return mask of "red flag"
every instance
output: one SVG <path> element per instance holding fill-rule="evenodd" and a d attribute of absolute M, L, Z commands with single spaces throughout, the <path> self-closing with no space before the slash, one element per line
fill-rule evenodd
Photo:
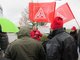
<path fill-rule="evenodd" d="M 48 3 L 30 3 L 29 6 L 29 17 L 32 22 L 52 22 L 50 21 L 54 18 L 55 10 L 56 2 L 52 2 Z"/>
<path fill-rule="evenodd" d="M 56 11 L 56 12 L 55 16 L 59 16 L 63 18 L 64 22 L 65 23 L 75 18 L 68 4 L 69 3 L 65 3 L 65 4 L 59 7 Z"/>

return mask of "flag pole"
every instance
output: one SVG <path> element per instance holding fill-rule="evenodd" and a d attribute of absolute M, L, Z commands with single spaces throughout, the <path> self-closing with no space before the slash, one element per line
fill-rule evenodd
<path fill-rule="evenodd" d="M 79 24 L 78 24 L 77 20 L 71 10 L 67 2 L 67 5 L 69 8 L 71 12 L 72 13 L 76 23 L 77 23 L 78 27 L 80 28 Z"/>
<path fill-rule="evenodd" d="M 75 17 L 75 22 L 76 22 L 79 28 L 80 28 L 80 27 L 76 18 Z"/>

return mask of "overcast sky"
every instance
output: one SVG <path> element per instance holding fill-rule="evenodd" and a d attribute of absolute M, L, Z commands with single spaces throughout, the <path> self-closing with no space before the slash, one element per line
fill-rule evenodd
<path fill-rule="evenodd" d="M 21 14 L 24 10 L 24 9 L 28 7 L 29 0 L 0 0 L 0 5 L 2 6 L 3 10 L 3 16 L 9 19 L 16 24 L 17 23 L 18 23 L 19 18 L 20 20 Z"/>
<path fill-rule="evenodd" d="M 0 5 L 1 5 L 3 9 L 3 13 L 4 15 L 3 16 L 9 19 L 17 25 L 18 25 L 18 22 L 21 17 L 21 13 L 23 12 L 26 7 L 27 9 L 29 2 L 32 0 L 0 0 Z M 67 0 L 71 8 L 73 13 L 76 18 L 76 19 L 78 22 L 79 24 L 80 22 L 80 1 L 78 0 Z M 77 28 L 78 27 L 75 21 L 76 20 L 73 20 L 63 25 L 66 26 L 67 28 L 71 28 L 74 24 Z M 53 1 L 55 0 L 33 0 L 33 2 L 48 2 Z M 59 1 L 57 0 L 57 5 L 57 6 L 61 4 L 65 3 L 66 0 L 63 0 Z M 70 26 L 69 27 L 69 25 L 70 25 Z"/>

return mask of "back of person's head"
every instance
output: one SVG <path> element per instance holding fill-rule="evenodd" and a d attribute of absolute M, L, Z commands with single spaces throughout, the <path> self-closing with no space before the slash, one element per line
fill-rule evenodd
<path fill-rule="evenodd" d="M 34 26 L 32 27 L 35 32 L 37 30 L 37 26 Z"/>
<path fill-rule="evenodd" d="M 29 36 L 27 37 L 31 36 L 29 35 L 30 29 L 28 26 L 22 26 L 21 28 L 20 26 L 20 30 L 17 34 L 19 39 L 20 38 L 25 36 Z"/>
<path fill-rule="evenodd" d="M 71 29 L 71 31 L 76 31 L 77 30 L 75 26 L 74 25 Z"/>
<path fill-rule="evenodd" d="M 52 30 L 56 30 L 62 28 L 63 28 L 63 19 L 60 17 L 55 17 L 52 24 L 51 23 L 51 28 Z"/>
<path fill-rule="evenodd" d="M 66 31 L 66 27 L 64 27 L 65 32 Z"/>

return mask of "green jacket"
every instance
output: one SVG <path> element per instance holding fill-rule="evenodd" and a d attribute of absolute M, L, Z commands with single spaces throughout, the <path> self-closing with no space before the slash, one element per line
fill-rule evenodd
<path fill-rule="evenodd" d="M 16 40 L 9 45 L 6 51 L 5 56 L 7 58 L 13 60 L 45 60 L 45 55 L 44 50 L 40 42 L 37 41 L 27 37 L 28 38 L 24 38 Z"/>
<path fill-rule="evenodd" d="M 18 38 L 20 38 L 16 40 L 10 44 L 9 45 L 5 53 L 5 57 L 12 60 L 45 60 L 45 55 L 44 50 L 41 43 L 40 42 L 35 40 L 31 38 L 29 38 L 29 31 L 30 31 L 28 27 L 21 27 L 19 32 L 16 34 L 18 34 Z"/>

